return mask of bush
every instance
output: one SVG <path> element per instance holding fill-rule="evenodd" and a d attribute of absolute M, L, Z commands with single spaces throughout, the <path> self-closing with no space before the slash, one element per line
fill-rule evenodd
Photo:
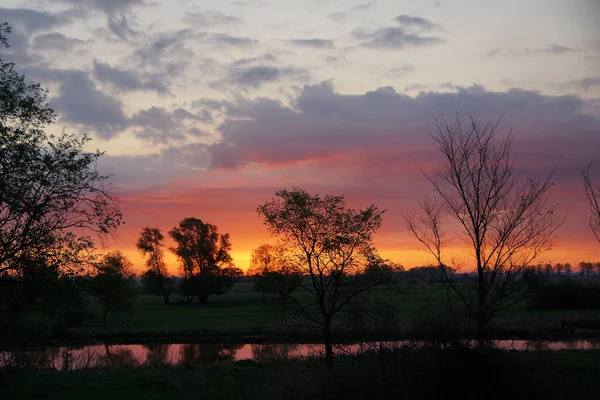
<path fill-rule="evenodd" d="M 549 284 L 541 287 L 537 292 L 533 300 L 533 307 L 540 309 L 589 309 L 600 308 L 600 286 L 596 283 L 589 283 L 587 284 L 570 279 L 566 279 L 557 283 Z"/>

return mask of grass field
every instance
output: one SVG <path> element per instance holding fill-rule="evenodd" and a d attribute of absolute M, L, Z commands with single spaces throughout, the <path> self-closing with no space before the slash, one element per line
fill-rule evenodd
<path fill-rule="evenodd" d="M 317 399 L 321 398 L 350 400 L 368 398 L 432 399 L 436 398 L 468 400 L 484 398 L 488 400 L 512 398 L 517 399 L 598 399 L 600 395 L 600 353 L 589 351 L 532 352 L 518 353 L 498 352 L 485 355 L 483 363 L 467 353 L 444 351 L 408 351 L 391 354 L 384 365 L 380 359 L 368 359 L 358 364 L 347 359 L 338 361 L 333 371 L 328 370 L 320 360 L 276 362 L 271 364 L 260 364 L 253 362 L 226 363 L 209 366 L 190 366 L 173 368 L 107 369 L 64 371 L 12 371 L 0 376 L 4 399 L 103 399 L 168 399 L 172 400 L 198 398 L 208 400 L 233 399 Z M 475 380 L 480 378 L 488 383 L 481 389 L 487 392 L 482 398 Z"/>
<path fill-rule="evenodd" d="M 117 314 L 110 314 L 107 324 L 91 324 L 71 329 L 70 333 L 80 337 L 124 333 L 202 331 L 213 331 L 222 333 L 233 332 L 259 332 L 277 327 L 280 323 L 280 316 L 274 309 L 268 298 L 264 301 L 261 294 L 255 292 L 251 283 L 238 283 L 227 295 L 211 296 L 206 304 L 180 304 L 178 294 L 172 297 L 172 304 L 166 306 L 159 296 L 140 295 L 137 299 L 134 318 L 123 317 Z M 415 286 L 407 286 L 396 294 L 396 313 L 398 321 L 409 321 L 416 317 L 422 318 L 432 313 L 444 313 L 441 301 L 447 293 L 441 284 L 419 284 Z M 529 308 L 527 302 L 523 302 L 505 311 L 500 316 L 509 317 L 551 317 L 560 318 L 566 316 L 600 316 L 600 310 L 538 310 Z M 302 301 L 308 302 L 312 300 L 308 293 L 297 293 Z"/>

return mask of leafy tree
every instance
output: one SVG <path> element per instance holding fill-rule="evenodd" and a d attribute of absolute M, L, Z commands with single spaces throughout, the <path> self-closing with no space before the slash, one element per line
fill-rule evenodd
<path fill-rule="evenodd" d="M 587 262 L 581 261 L 583 262 L 579 262 L 578 267 L 579 267 L 580 275 L 585 275 L 587 276 L 593 273 L 594 268 L 594 264 L 590 263 L 592 262 Z"/>
<path fill-rule="evenodd" d="M 198 297 L 199 303 L 205 303 L 210 295 L 219 295 L 224 293 L 232 287 L 235 278 L 241 274 L 241 270 L 232 268 L 232 259 L 229 253 L 231 249 L 229 234 L 219 234 L 217 226 L 202 221 L 196 218 L 185 218 L 169 232 L 169 233 L 177 245 L 170 250 L 177 255 L 182 263 L 183 277 L 181 290 L 183 295 L 187 296 L 188 302 L 192 301 L 194 296 Z"/>
<path fill-rule="evenodd" d="M 312 195 L 298 187 L 291 190 L 280 190 L 275 193 L 275 197 L 258 207 L 257 211 L 270 233 L 282 240 L 289 252 L 289 262 L 309 278 L 303 283 L 302 288 L 312 297 L 312 301 L 308 303 L 300 301 L 292 294 L 286 307 L 298 321 L 298 323 L 321 331 L 327 362 L 330 367 L 333 361 L 332 328 L 335 316 L 350 307 L 352 301 L 380 283 L 362 278 L 365 267 L 379 259 L 373 244 L 373 236 L 380 227 L 383 212 L 372 205 L 366 209 L 357 211 L 346 207 L 343 196 L 326 196 Z"/>
<path fill-rule="evenodd" d="M 564 273 L 568 276 L 570 276 L 572 273 L 572 267 L 570 263 L 566 263 L 565 265 L 564 263 Z"/>
<path fill-rule="evenodd" d="M 96 239 L 103 239 L 120 225 L 121 219 L 118 200 L 113 193 L 111 178 L 100 173 L 96 168 L 101 152 L 87 153 L 83 147 L 90 139 L 86 136 L 80 138 L 65 133 L 55 136 L 45 133 L 44 129 L 55 122 L 56 115 L 46 102 L 46 93 L 38 83 L 33 83 L 17 72 L 13 63 L 7 62 L 0 55 L 0 318 L 4 320 L 1 326 L 17 326 L 23 318 L 40 321 L 46 317 L 58 317 L 56 307 L 80 312 L 69 305 L 74 296 L 78 276 L 85 272 L 84 268 L 93 258 Z M 11 27 L 3 23 L 0 27 L 0 51 L 8 46 L 7 37 Z M 58 299 L 70 299 L 68 303 L 57 304 Z M 50 305 L 56 306 L 52 311 Z"/>
<path fill-rule="evenodd" d="M 294 266 L 287 260 L 285 247 L 281 245 L 276 245 L 264 244 L 253 250 L 251 254 L 251 260 L 248 275 L 252 276 L 253 281 L 256 291 L 263 293 L 263 300 L 265 294 L 272 294 L 273 299 L 278 296 L 280 300 L 285 302 L 292 293 L 299 288 L 302 283 L 303 278 L 299 269 Z"/>
<path fill-rule="evenodd" d="M 172 293 L 173 289 L 170 278 L 167 275 L 167 270 L 164 259 L 164 236 L 159 228 L 144 227 L 142 231 L 136 245 L 140 252 L 147 257 L 146 264 L 149 269 L 144 275 L 145 288 L 148 293 L 162 295 L 165 304 L 169 304 L 169 298 Z"/>
<path fill-rule="evenodd" d="M 102 323 L 106 322 L 109 311 L 117 312 L 133 317 L 135 301 L 137 294 L 137 287 L 133 270 L 133 264 L 127 259 L 123 253 L 117 250 L 106 254 L 101 261 L 96 264 L 97 273 L 92 279 L 91 283 L 92 287 L 92 293 L 98 300 L 102 306 Z"/>
<path fill-rule="evenodd" d="M 408 229 L 435 258 L 440 266 L 447 265 L 446 245 L 448 240 L 442 224 L 446 217 L 458 227 L 456 233 L 469 249 L 469 254 L 477 276 L 468 289 L 455 284 L 456 275 L 446 268 L 440 268 L 449 290 L 453 292 L 476 325 L 476 332 L 482 346 L 486 325 L 497 313 L 523 299 L 528 293 L 529 287 L 522 279 L 522 272 L 542 254 L 552 248 L 555 231 L 563 222 L 555 213 L 555 206 L 549 203 L 550 178 L 522 180 L 514 174 L 511 152 L 511 135 L 499 136 L 499 121 L 487 123 L 483 125 L 472 119 L 466 124 L 457 117 L 455 122 L 449 123 L 442 117 L 428 133 L 444 161 L 444 166 L 431 172 L 423 172 L 436 192 L 436 199 L 426 199 L 421 205 L 423 217 L 418 220 L 411 216 L 405 216 Z"/>

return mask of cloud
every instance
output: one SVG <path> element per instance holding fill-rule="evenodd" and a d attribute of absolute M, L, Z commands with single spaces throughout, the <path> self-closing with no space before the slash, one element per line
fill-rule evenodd
<path fill-rule="evenodd" d="M 200 137 L 206 134 L 196 127 L 194 123 L 201 122 L 210 122 L 210 114 L 206 115 L 198 115 L 182 108 L 176 108 L 172 112 L 162 107 L 157 107 L 153 106 L 148 109 L 139 111 L 130 118 L 128 122 L 129 126 L 136 128 L 136 136 L 141 139 L 155 144 L 160 143 L 166 144 L 173 140 L 182 141 L 189 137 Z"/>
<path fill-rule="evenodd" d="M 365 169 L 365 173 L 375 171 L 382 176 L 388 176 L 387 170 L 396 171 L 413 157 L 431 160 L 431 144 L 423 129 L 432 123 L 432 115 L 446 114 L 451 119 L 457 112 L 465 118 L 471 115 L 480 120 L 497 119 L 503 112 L 508 111 L 503 127 L 513 126 L 515 149 L 524 165 L 543 168 L 561 165 L 576 172 L 582 159 L 592 159 L 600 150 L 597 134 L 600 129 L 600 119 L 585 113 L 583 100 L 576 96 L 543 96 L 536 92 L 514 89 L 504 92 L 490 92 L 479 86 L 460 88 L 452 92 L 422 92 L 413 97 L 398 93 L 392 87 L 385 87 L 359 95 L 347 95 L 336 93 L 330 82 L 305 86 L 291 108 L 271 99 L 241 100 L 227 106 L 227 119 L 219 128 L 223 139 L 209 148 L 213 168 L 233 168 L 251 164 L 276 166 L 294 164 L 313 163 L 330 165 L 328 160 L 338 160 L 339 168 Z"/>
<path fill-rule="evenodd" d="M 150 90 L 155 91 L 159 94 L 165 94 L 170 92 L 167 86 L 157 78 L 153 79 L 142 79 L 138 73 L 132 70 L 123 70 L 110 66 L 109 64 L 94 60 L 93 65 L 93 76 L 99 81 L 109 84 L 120 91 Z"/>
<path fill-rule="evenodd" d="M 30 33 L 53 28 L 68 22 L 64 18 L 61 14 L 55 14 L 48 12 L 34 10 L 30 9 L 14 8 L 0 8 L 1 21 L 8 21 L 14 29 L 19 29 L 25 32 Z"/>
<path fill-rule="evenodd" d="M 208 167 L 210 162 L 210 156 L 207 150 L 208 146 L 201 143 L 188 143 L 177 146 L 171 145 L 161 151 L 143 155 L 127 155 L 115 156 L 108 154 L 99 159 L 99 167 L 103 172 L 113 174 L 116 180 L 116 184 L 128 190 L 133 190 L 150 186 L 157 186 L 166 185 L 174 181 L 188 177 Z"/>
<path fill-rule="evenodd" d="M 375 5 L 375 2 L 368 2 L 370 3 L 365 3 L 355 6 L 350 10 L 353 11 L 366 11 L 368 10 Z"/>
<path fill-rule="evenodd" d="M 269 53 L 266 53 L 260 56 L 256 57 L 242 58 L 235 61 L 232 64 L 233 67 L 238 67 L 258 63 L 263 63 L 268 62 L 273 63 L 277 63 L 280 61 L 274 55 Z"/>
<path fill-rule="evenodd" d="M 600 77 L 588 77 L 575 82 L 577 83 L 577 85 L 586 91 L 596 87 L 600 87 Z"/>
<path fill-rule="evenodd" d="M 351 32 L 352 36 L 357 39 L 362 41 L 361 46 L 369 48 L 390 49 L 397 49 L 411 46 L 417 47 L 433 45 L 443 43 L 443 39 L 433 36 L 422 36 L 421 32 L 433 29 L 436 25 L 429 21 L 423 18 L 405 15 L 401 15 L 395 18 L 398 26 L 379 28 L 373 31 L 369 31 L 362 29 L 356 29 Z"/>
<path fill-rule="evenodd" d="M 53 2 L 70 4 L 75 8 L 86 10 L 92 9 L 101 11 L 107 14 L 112 14 L 130 9 L 136 6 L 144 5 L 146 3 L 142 0 L 52 0 Z"/>
<path fill-rule="evenodd" d="M 245 47 L 253 45 L 258 44 L 258 41 L 250 38 L 242 37 L 237 37 L 224 34 L 216 34 L 212 35 L 211 39 L 215 42 L 220 45 L 227 45 L 232 46 Z"/>
<path fill-rule="evenodd" d="M 543 48 L 535 48 L 533 49 L 526 47 L 516 50 L 514 49 L 504 50 L 500 48 L 495 48 L 486 53 L 486 57 L 492 58 L 498 56 L 506 56 L 515 58 L 522 57 L 533 56 L 542 54 L 557 55 L 561 55 L 575 52 L 575 49 L 569 47 L 553 44 Z"/>
<path fill-rule="evenodd" d="M 125 14 L 111 14 L 108 19 L 108 27 L 110 31 L 111 31 L 120 38 L 124 40 L 128 40 L 138 35 L 138 32 L 132 28 L 128 18 Z"/>
<path fill-rule="evenodd" d="M 34 37 L 32 44 L 32 48 L 36 50 L 42 50 L 46 51 L 51 50 L 56 50 L 64 52 L 70 52 L 75 48 L 84 44 L 85 42 L 79 39 L 71 38 L 67 37 L 60 33 L 56 32 L 41 35 Z"/>
<path fill-rule="evenodd" d="M 285 79 L 306 80 L 309 78 L 309 73 L 306 69 L 289 66 L 287 67 L 279 67 L 262 65 L 245 68 L 233 68 L 230 72 L 230 76 L 222 80 L 212 82 L 211 85 L 214 89 L 228 82 L 238 86 L 250 88 L 259 88 L 266 83 L 275 82 Z"/>
<path fill-rule="evenodd" d="M 330 48 L 328 49 L 334 48 L 333 42 L 331 40 L 323 39 L 318 39 L 297 39 L 289 40 L 288 42 L 293 45 L 301 47 L 322 48 Z"/>
<path fill-rule="evenodd" d="M 407 15 L 398 15 L 395 19 L 398 24 L 407 28 L 417 27 L 423 30 L 430 30 L 436 27 L 436 25 L 424 18 Z"/>
<path fill-rule="evenodd" d="M 7 37 L 10 49 L 3 49 L 3 58 L 8 61 L 21 65 L 35 64 L 43 60 L 42 54 L 37 54 L 31 51 L 31 39 L 33 35 L 41 31 L 51 30 L 70 22 L 64 13 L 55 13 L 19 8 L 4 8 L 0 7 L 0 23 L 8 21 L 12 29 L 11 34 Z"/>
<path fill-rule="evenodd" d="M 327 18 L 337 22 L 342 22 L 346 21 L 347 17 L 347 14 L 343 12 L 336 12 L 328 15 L 327 14 Z"/>
<path fill-rule="evenodd" d="M 412 84 L 405 86 L 405 87 L 404 91 L 422 91 L 428 89 L 428 87 L 427 85 L 419 84 Z"/>
<path fill-rule="evenodd" d="M 127 119 L 123 111 L 123 105 L 121 101 L 98 90 L 95 84 L 90 78 L 87 72 L 75 70 L 54 70 L 47 72 L 49 78 L 57 80 L 59 84 L 59 95 L 50 101 L 50 106 L 60 114 L 61 121 L 83 127 L 94 131 L 100 139 L 109 139 L 115 137 L 119 132 L 126 128 Z"/>
<path fill-rule="evenodd" d="M 415 69 L 414 65 L 408 63 L 395 68 L 393 68 L 386 72 L 385 77 L 391 78 L 395 78 L 403 76 L 410 72 L 414 71 Z"/>
<path fill-rule="evenodd" d="M 242 23 L 241 19 L 236 17 L 224 14 L 220 12 L 212 11 L 204 11 L 200 12 L 187 12 L 184 18 L 185 22 L 191 24 L 195 27 L 212 27 L 222 25 L 229 25 Z"/>
<path fill-rule="evenodd" d="M 171 78 L 182 74 L 190 64 L 190 60 L 194 57 L 194 52 L 185 46 L 188 41 L 204 39 L 207 35 L 194 33 L 190 28 L 176 31 L 158 33 L 147 38 L 144 43 L 137 48 L 133 53 L 129 61 L 133 63 L 148 74 L 152 76 L 160 77 L 161 81 L 166 82 Z"/>

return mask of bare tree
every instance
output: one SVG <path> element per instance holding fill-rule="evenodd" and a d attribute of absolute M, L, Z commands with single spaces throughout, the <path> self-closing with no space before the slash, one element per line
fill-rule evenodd
<path fill-rule="evenodd" d="M 592 163 L 590 162 L 586 168 L 581 170 L 584 181 L 585 192 L 588 199 L 591 213 L 589 221 L 589 225 L 595 237 L 600 241 L 600 185 L 594 185 L 590 172 Z"/>
<path fill-rule="evenodd" d="M 366 209 L 358 211 L 346 208 L 343 196 L 326 196 L 312 195 L 301 189 L 295 188 L 291 191 L 285 190 L 276 191 L 274 198 L 260 206 L 257 210 L 271 234 L 280 238 L 287 247 L 289 256 L 288 261 L 294 265 L 307 277 L 302 287 L 312 298 L 308 302 L 300 296 L 291 295 L 286 307 L 308 328 L 318 329 L 322 335 L 328 366 L 333 364 L 332 333 L 332 325 L 337 314 L 348 308 L 354 299 L 377 285 L 377 279 L 366 279 L 363 273 L 368 265 L 379 260 L 372 242 L 374 233 L 380 228 L 383 212 L 372 205 Z"/>
<path fill-rule="evenodd" d="M 465 124 L 459 117 L 451 124 L 442 117 L 435 120 L 435 128 L 426 130 L 444 159 L 444 166 L 432 172 L 421 171 L 432 185 L 437 196 L 420 203 L 424 215 L 419 220 L 412 216 L 405 216 L 408 229 L 437 260 L 443 280 L 452 296 L 448 296 L 449 300 L 458 298 L 469 319 L 475 321 L 477 337 L 482 345 L 486 327 L 490 320 L 500 311 L 517 303 L 527 294 L 527 279 L 522 279 L 526 268 L 543 253 L 551 249 L 554 242 L 554 232 L 562 224 L 562 218 L 555 214 L 555 205 L 550 204 L 548 192 L 552 185 L 550 177 L 522 179 L 515 175 L 511 153 L 511 134 L 499 135 L 500 120 L 481 124 L 472 118 Z M 455 233 L 469 250 L 468 255 L 476 272 L 476 277 L 466 290 L 464 285 L 457 285 L 454 272 L 448 266 L 456 263 L 448 256 L 446 246 L 450 237 L 443 227 L 446 220 L 455 224 Z"/>

